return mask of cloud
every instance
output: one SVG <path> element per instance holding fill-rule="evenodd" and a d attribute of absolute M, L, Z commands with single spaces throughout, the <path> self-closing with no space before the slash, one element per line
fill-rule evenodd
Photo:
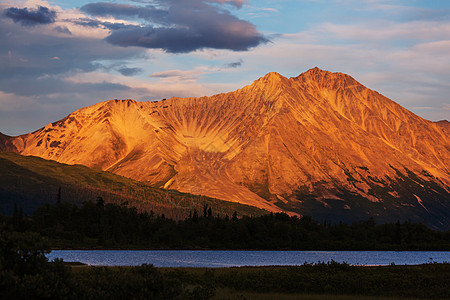
<path fill-rule="evenodd" d="M 106 82 L 96 83 L 79 83 L 57 78 L 47 77 L 30 81 L 25 81 L 21 78 L 15 78 L 5 80 L 1 87 L 1 90 L 6 93 L 13 93 L 20 96 L 43 96 L 61 93 L 65 93 L 68 94 L 83 91 L 83 93 L 87 93 L 94 92 L 98 90 L 118 91 L 129 90 L 131 88 L 123 84 Z M 24 82 L 26 82 L 26 86 L 24 87 Z"/>
<path fill-rule="evenodd" d="M 395 1 L 372 1 L 368 0 L 370 1 L 365 1 L 367 4 L 358 10 L 365 10 L 372 13 L 375 12 L 382 12 L 385 17 L 389 15 L 394 16 L 399 20 L 403 21 L 436 20 L 447 20 L 450 14 L 450 10 L 443 7 L 436 9 L 418 6 L 414 6 L 414 3 L 408 2 L 407 1 L 402 4 L 399 0 L 396 4 Z M 362 2 L 359 0 L 352 3 L 348 2 L 347 5 L 354 7 Z"/>
<path fill-rule="evenodd" d="M 278 14 L 281 12 L 277 9 L 272 7 L 250 7 L 248 11 L 247 15 L 253 18 L 266 18 L 273 14 Z"/>
<path fill-rule="evenodd" d="M 236 7 L 237 8 L 242 8 L 243 5 L 249 2 L 248 0 L 204 0 L 205 2 L 216 3 L 223 5 L 224 4 L 232 5 Z M 131 0 L 132 2 L 143 3 L 152 3 L 155 1 L 151 0 Z"/>
<path fill-rule="evenodd" d="M 90 3 L 85 5 L 80 8 L 80 10 L 90 15 L 95 16 L 109 16 L 117 18 L 125 18 L 134 17 L 142 19 L 159 23 L 163 23 L 167 17 L 169 11 L 165 10 L 159 9 L 154 6 L 150 5 L 142 6 L 138 6 L 126 4 L 122 4 L 102 2 L 98 2 L 96 3 Z"/>
<path fill-rule="evenodd" d="M 158 49 L 163 49 L 167 52 L 172 53 L 188 53 L 199 49 L 206 48 L 225 49 L 237 51 L 245 51 L 252 47 L 255 47 L 262 42 L 266 42 L 266 39 L 259 35 L 251 28 L 246 28 L 246 24 L 236 24 L 228 26 L 220 26 L 216 28 L 203 28 L 199 31 L 186 28 L 161 28 L 132 26 L 114 31 L 106 39 L 110 44 L 126 47 L 133 46 Z"/>
<path fill-rule="evenodd" d="M 40 6 L 39 5 L 38 9 L 18 8 L 13 7 L 5 8 L 4 15 L 12 19 L 16 23 L 20 23 L 25 26 L 33 26 L 37 25 L 54 23 L 56 16 L 56 12 L 46 7 Z"/>
<path fill-rule="evenodd" d="M 226 64 L 225 65 L 226 68 L 236 68 L 242 66 L 243 62 L 243 61 L 244 60 L 240 59 L 237 61 Z"/>
<path fill-rule="evenodd" d="M 104 22 L 98 20 L 86 18 L 80 18 L 72 20 L 71 21 L 72 23 L 78 25 L 86 27 L 98 28 L 103 26 Z"/>
<path fill-rule="evenodd" d="M 200 75 L 206 73 L 202 70 L 196 69 L 198 70 L 181 71 L 183 70 L 169 70 L 160 72 L 156 72 L 148 76 L 151 78 L 171 79 L 184 80 L 194 80 L 198 79 Z"/>
<path fill-rule="evenodd" d="M 132 68 L 124 67 L 117 70 L 117 71 L 121 73 L 122 75 L 127 76 L 133 76 L 142 73 L 143 70 L 140 68 Z"/>
<path fill-rule="evenodd" d="M 245 3 L 249 3 L 248 2 L 247 0 L 205 0 L 208 2 L 213 2 L 223 4 L 229 4 L 233 5 L 238 8 L 241 8 Z"/>
<path fill-rule="evenodd" d="M 205 48 L 222 49 L 237 51 L 246 51 L 268 41 L 256 28 L 253 24 L 235 17 L 228 11 L 217 6 L 211 5 L 206 2 L 213 2 L 220 4 L 230 3 L 239 8 L 246 1 L 227 1 L 185 0 L 181 1 L 175 0 L 164 1 L 160 0 L 155 0 L 155 6 L 151 5 L 141 6 L 101 2 L 97 3 L 91 3 L 81 7 L 82 11 L 93 16 L 102 17 L 108 16 L 118 19 L 141 19 L 148 22 L 148 24 L 138 25 L 125 25 L 118 28 L 108 27 L 112 33 L 105 39 L 111 44 L 124 47 L 133 46 L 154 49 L 161 49 L 170 53 L 186 53 Z"/>
<path fill-rule="evenodd" d="M 0 75 L 0 90 L 19 94 L 28 93 L 32 94 L 34 88 L 38 94 L 46 90 L 38 88 L 35 83 L 42 78 L 63 78 L 81 72 L 91 72 L 102 67 L 104 61 L 126 60 L 145 56 L 144 49 L 132 48 L 113 47 L 102 39 L 80 36 L 77 29 L 73 25 L 69 28 L 70 24 L 64 23 L 57 23 L 46 28 L 31 28 L 19 26 L 0 18 L 0 37 L 8 39 L 0 41 L 0 64 L 2 68 Z M 54 88 L 50 81 L 44 81 L 43 85 L 47 84 L 50 91 Z M 88 32 L 84 29 L 83 33 Z M 60 59 L 51 59 L 56 57 Z"/>
<path fill-rule="evenodd" d="M 53 29 L 56 31 L 60 33 L 71 35 L 72 34 L 70 30 L 65 26 L 57 26 Z"/>
<path fill-rule="evenodd" d="M 450 39 L 450 22 L 424 21 L 414 21 L 402 23 L 398 23 L 385 21 L 374 21 L 372 22 L 366 22 L 358 26 L 327 23 L 323 23 L 313 30 L 318 31 L 315 34 L 316 37 L 318 32 L 322 34 L 322 39 L 326 34 L 326 38 L 341 41 L 351 41 L 375 43 L 383 42 L 384 43 L 397 41 L 397 44 L 404 42 L 413 41 L 441 39 Z"/>
<path fill-rule="evenodd" d="M 121 22 L 110 22 L 102 21 L 94 19 L 86 18 L 77 18 L 79 19 L 72 20 L 70 21 L 74 24 L 79 25 L 84 27 L 99 28 L 104 28 L 112 30 L 116 30 L 126 28 L 127 26 L 125 23 Z"/>

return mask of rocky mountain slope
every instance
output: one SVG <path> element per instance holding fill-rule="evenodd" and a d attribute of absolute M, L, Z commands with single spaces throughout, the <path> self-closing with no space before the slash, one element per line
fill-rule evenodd
<path fill-rule="evenodd" d="M 365 87 L 349 76 L 341 73 L 333 73 L 315 68 L 293 78 L 286 78 L 276 73 L 270 73 L 248 86 L 233 92 L 198 98 L 173 98 L 156 102 L 138 102 L 131 100 L 111 100 L 78 110 L 61 120 L 48 125 L 35 132 L 16 137 L 0 136 L 0 150 L 17 152 L 24 155 L 33 155 L 69 164 L 80 164 L 104 170 L 162 187 L 251 205 L 269 210 L 313 215 L 317 218 L 331 221 L 360 219 L 369 216 L 382 220 L 408 219 L 428 222 L 433 226 L 447 229 L 450 225 L 450 139 L 448 122 L 434 123 L 421 118 L 380 94 Z"/>

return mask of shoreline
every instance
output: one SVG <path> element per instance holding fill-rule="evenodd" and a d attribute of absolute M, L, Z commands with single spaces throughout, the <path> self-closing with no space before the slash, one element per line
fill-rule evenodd
<path fill-rule="evenodd" d="M 372 249 L 354 250 L 355 249 L 346 250 L 316 249 L 298 249 L 300 250 L 292 249 L 224 249 L 218 249 L 204 248 L 200 249 L 196 248 L 53 248 L 49 251 L 236 251 L 236 252 L 240 251 L 269 252 L 275 251 L 284 252 L 450 252 L 450 250 L 416 250 L 418 249 L 410 250 L 406 249 L 398 250 Z"/>

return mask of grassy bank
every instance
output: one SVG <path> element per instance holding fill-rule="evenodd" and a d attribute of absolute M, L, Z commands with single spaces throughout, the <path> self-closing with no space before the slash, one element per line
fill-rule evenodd
<path fill-rule="evenodd" d="M 450 264 L 426 264 L 414 266 L 392 266 L 365 267 L 329 262 L 330 263 L 311 264 L 295 267 L 250 267 L 228 268 L 154 268 L 155 272 L 159 272 L 163 278 L 177 284 L 181 287 L 179 295 L 180 299 L 289 299 L 396 299 L 400 298 L 409 299 L 450 299 Z M 138 272 L 140 267 L 82 267 L 76 266 L 72 268 L 72 273 L 76 281 L 97 282 L 102 282 L 98 278 L 98 274 L 108 275 L 109 280 L 108 285 L 112 283 L 112 279 Z"/>
<path fill-rule="evenodd" d="M 205 287 L 215 287 L 219 292 L 227 289 L 244 293 L 249 296 L 254 293 L 258 296 L 274 294 L 283 295 L 338 295 L 388 297 L 450 298 L 450 264 L 431 264 L 415 266 L 393 266 L 371 267 L 350 266 L 350 265 L 332 262 L 312 265 L 305 265 L 298 267 L 255 267 L 208 269 L 165 269 L 161 271 L 172 278 L 178 278 L 187 284 L 198 285 Z"/>

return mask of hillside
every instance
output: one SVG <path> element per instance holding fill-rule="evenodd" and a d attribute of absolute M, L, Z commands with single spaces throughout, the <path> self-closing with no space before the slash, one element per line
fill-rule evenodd
<path fill-rule="evenodd" d="M 201 213 L 205 204 L 212 208 L 216 213 L 232 215 L 234 211 L 238 211 L 239 215 L 257 216 L 268 212 L 236 203 L 226 202 L 203 196 L 194 195 L 150 187 L 140 182 L 107 172 L 96 170 L 80 165 L 67 165 L 36 157 L 21 155 L 9 152 L 2 152 L 0 156 L 0 204 L 0 213 L 9 214 L 13 212 L 14 203 L 23 208 L 25 213 L 29 214 L 44 203 L 55 203 L 59 200 L 80 204 L 85 201 L 96 201 L 99 196 L 107 203 L 114 203 L 133 206 L 143 211 L 153 211 L 158 214 L 164 213 L 167 218 L 184 219 L 195 209 Z"/>

